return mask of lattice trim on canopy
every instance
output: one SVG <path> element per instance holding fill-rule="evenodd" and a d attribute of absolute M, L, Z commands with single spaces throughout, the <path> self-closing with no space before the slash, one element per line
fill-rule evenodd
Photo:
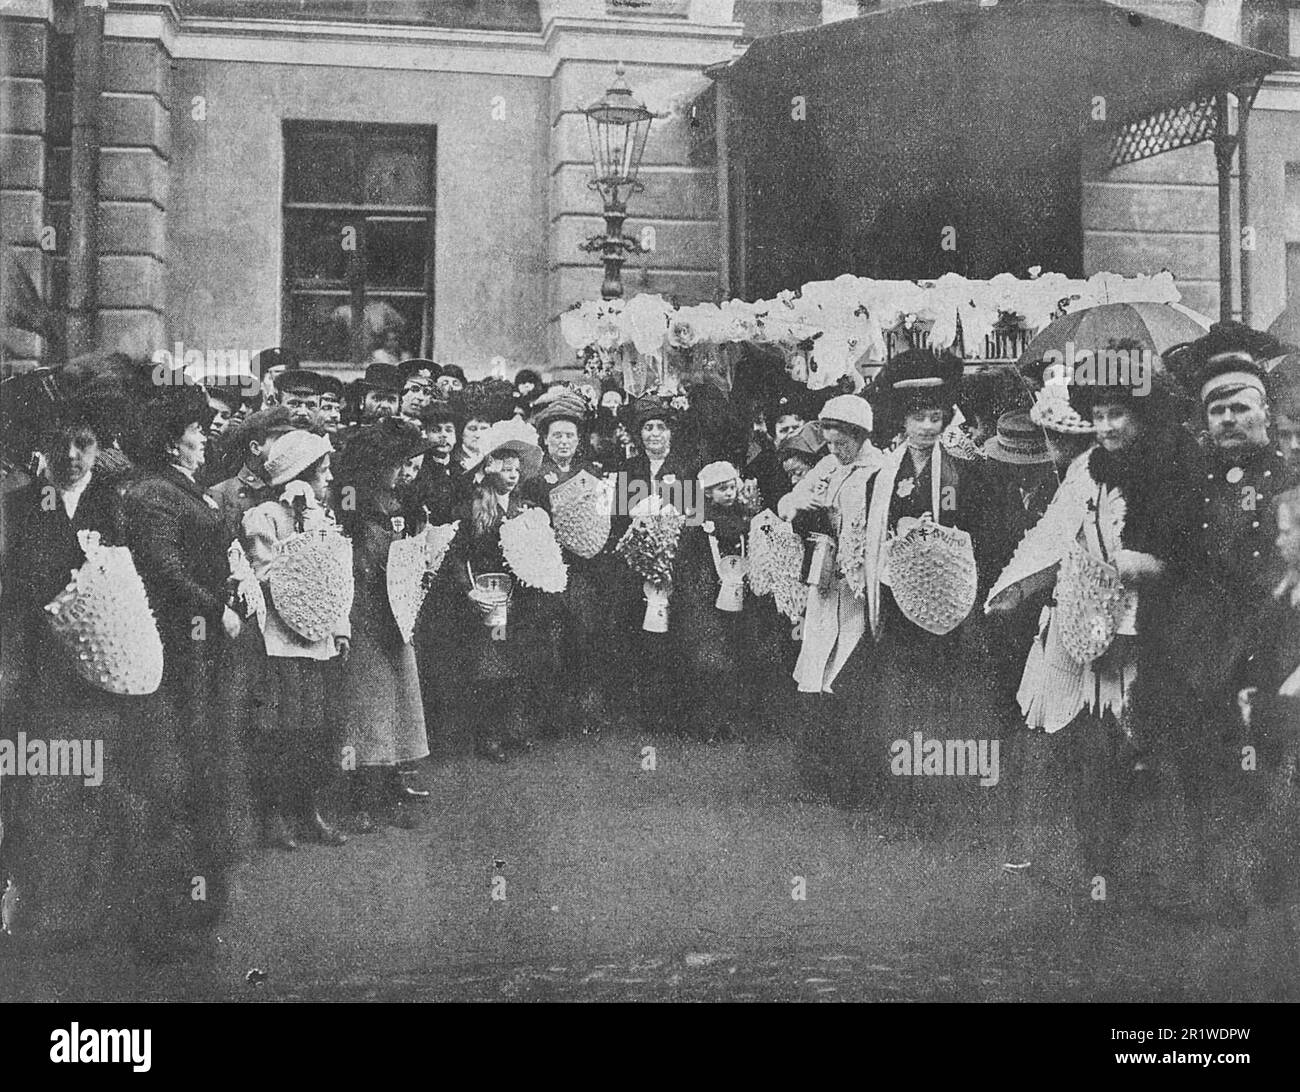
<path fill-rule="evenodd" d="M 1113 168 L 1214 138 L 1217 132 L 1215 94 L 1212 93 L 1199 99 L 1163 109 L 1126 125 L 1117 132 L 1112 139 L 1109 159 Z"/>

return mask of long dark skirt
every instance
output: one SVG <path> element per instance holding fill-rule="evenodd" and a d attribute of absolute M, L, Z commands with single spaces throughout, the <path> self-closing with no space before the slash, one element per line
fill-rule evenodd
<path fill-rule="evenodd" d="M 883 809 L 888 814 L 923 828 L 944 828 L 994 815 L 1001 802 L 1003 725 L 997 711 L 993 683 L 985 672 L 985 658 L 978 631 L 967 623 L 948 635 L 935 636 L 904 619 L 887 588 L 882 589 L 882 638 L 876 643 L 865 637 L 833 685 L 836 695 L 847 768 L 844 790 L 850 800 Z M 943 773 L 931 772 L 936 766 L 926 761 L 926 744 L 940 740 Z M 975 773 L 970 768 L 981 755 L 987 772 Z"/>
<path fill-rule="evenodd" d="M 328 784 L 337 748 L 325 709 L 324 677 L 326 661 L 286 657 L 266 657 L 259 689 L 257 734 L 254 753 L 261 800 L 302 814 L 313 806 L 314 794 Z"/>
<path fill-rule="evenodd" d="M 229 816 L 235 793 L 229 779 L 228 749 L 241 745 L 236 727 L 214 716 L 214 671 L 219 650 L 209 642 L 190 641 L 188 633 L 164 640 L 165 664 L 163 683 L 158 692 L 144 701 L 140 720 L 141 746 L 135 749 L 136 761 L 128 775 L 141 804 L 140 818 L 143 825 L 143 882 L 138 900 L 142 918 L 153 921 L 161 934 L 204 928 L 218 920 L 225 907 L 227 871 L 239 854 Z"/>
<path fill-rule="evenodd" d="M 129 779 L 143 699 L 116 696 L 97 691 L 64 673 L 53 671 L 59 686 L 39 685 L 28 691 L 23 709 L 8 705 L 5 738 L 17 741 L 21 730 L 28 741 L 85 740 L 102 744 L 101 783 L 86 785 L 86 777 L 41 775 L 3 778 L 0 790 L 5 832 L 1 875 L 11 876 L 20 896 L 15 932 L 55 946 L 117 945 L 125 941 L 136 926 L 136 902 L 145 880 L 139 868 L 148 858 L 143 799 L 132 791 Z"/>

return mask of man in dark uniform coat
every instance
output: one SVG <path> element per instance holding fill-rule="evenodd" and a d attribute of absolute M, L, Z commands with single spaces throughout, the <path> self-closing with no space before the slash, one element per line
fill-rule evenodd
<path fill-rule="evenodd" d="M 1211 858 L 1222 838 L 1250 820 L 1270 761 L 1238 713 L 1237 693 L 1252 682 L 1255 663 L 1269 655 L 1264 615 L 1280 576 L 1276 497 L 1297 482 L 1269 436 L 1270 413 L 1262 363 L 1246 344 L 1238 346 L 1211 335 L 1204 338 L 1205 349 L 1184 378 L 1200 399 L 1209 440 L 1202 467 L 1199 532 L 1189 554 L 1190 571 L 1169 612 L 1169 630 L 1162 635 L 1180 654 L 1168 658 L 1176 676 L 1176 688 L 1165 706 L 1165 744 L 1180 773 L 1202 866 L 1218 871 L 1223 861 Z M 1214 889 L 1235 886 L 1231 882 L 1214 883 Z"/>

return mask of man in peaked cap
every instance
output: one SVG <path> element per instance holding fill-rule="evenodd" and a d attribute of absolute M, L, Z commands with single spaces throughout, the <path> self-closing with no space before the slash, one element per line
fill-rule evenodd
<path fill-rule="evenodd" d="M 342 416 L 344 397 L 344 385 L 336 375 L 321 374 L 322 385 L 319 397 L 319 422 L 326 434 L 334 438 L 342 429 Z"/>
<path fill-rule="evenodd" d="M 289 409 L 294 429 L 310 429 L 315 423 L 320 407 L 320 396 L 326 385 L 323 376 L 315 372 L 300 369 L 284 370 L 274 377 L 273 382 L 279 403 Z"/>
<path fill-rule="evenodd" d="M 1279 581 L 1282 565 L 1278 552 L 1277 498 L 1298 481 L 1269 437 L 1270 409 L 1265 363 L 1276 344 L 1247 327 L 1214 330 L 1179 353 L 1178 378 L 1200 403 L 1208 441 L 1201 468 L 1199 529 L 1163 636 L 1170 646 L 1168 658 L 1180 687 L 1160 704 L 1161 742 L 1180 771 L 1186 804 L 1196 826 L 1200 865 L 1210 869 L 1216 859 L 1218 832 L 1239 829 L 1251 821 L 1262 801 L 1254 795 L 1276 753 L 1270 753 L 1268 742 L 1243 732 L 1237 707 L 1239 691 L 1250 685 L 1254 665 L 1271 652 L 1263 646 L 1258 621 Z M 1242 747 L 1248 743 L 1256 749 L 1262 772 L 1242 770 Z M 1220 892 L 1219 911 L 1234 912 L 1231 893 Z"/>
<path fill-rule="evenodd" d="M 420 358 L 414 358 L 402 362 L 398 367 L 403 381 L 400 403 L 400 411 L 403 415 L 419 420 L 421 410 L 432 402 L 438 392 L 436 384 L 442 370 L 436 362 Z"/>

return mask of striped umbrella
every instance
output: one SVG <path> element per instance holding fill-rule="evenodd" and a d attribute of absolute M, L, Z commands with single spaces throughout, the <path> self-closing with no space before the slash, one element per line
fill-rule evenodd
<path fill-rule="evenodd" d="M 1137 302 L 1104 304 L 1072 312 L 1054 321 L 1031 340 L 1017 362 L 1022 370 L 1031 371 L 1051 352 L 1060 353 L 1060 360 L 1067 361 L 1085 351 L 1124 348 L 1146 350 L 1162 355 L 1172 347 L 1197 339 L 1209 331 L 1210 321 L 1187 308 L 1174 304 Z"/>

